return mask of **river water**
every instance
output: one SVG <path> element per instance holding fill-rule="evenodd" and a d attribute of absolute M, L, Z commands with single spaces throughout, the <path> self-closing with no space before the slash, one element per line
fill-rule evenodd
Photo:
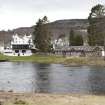
<path fill-rule="evenodd" d="M 86 94 L 105 94 L 105 67 L 85 66 L 69 67 L 59 64 L 40 64 L 34 63 L 16 62 L 2 62 L 4 63 L 0 63 L 0 90 L 2 90 L 7 91 L 12 90 L 15 92 L 27 92 L 46 93 L 69 93 Z"/>

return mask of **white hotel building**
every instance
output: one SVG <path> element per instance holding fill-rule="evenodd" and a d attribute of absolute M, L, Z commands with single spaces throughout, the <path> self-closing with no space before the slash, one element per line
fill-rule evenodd
<path fill-rule="evenodd" d="M 32 39 L 32 35 L 26 36 L 25 34 L 23 37 L 18 35 L 19 34 L 16 34 L 12 36 L 11 47 L 10 48 L 6 48 L 4 51 L 4 55 L 13 56 L 28 56 L 32 55 L 31 48 L 33 46 Z"/>

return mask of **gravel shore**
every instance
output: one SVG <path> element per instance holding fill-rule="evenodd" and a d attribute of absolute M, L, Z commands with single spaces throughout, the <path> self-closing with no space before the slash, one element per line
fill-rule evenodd
<path fill-rule="evenodd" d="M 44 94 L 28 93 L 17 93 L 5 92 L 1 92 L 0 95 L 0 104 L 3 105 L 1 104 L 8 105 L 105 105 L 105 96 L 89 95 L 84 95 L 68 94 Z"/>

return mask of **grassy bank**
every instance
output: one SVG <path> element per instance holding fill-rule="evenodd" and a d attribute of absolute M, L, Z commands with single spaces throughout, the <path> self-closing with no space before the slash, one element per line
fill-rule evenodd
<path fill-rule="evenodd" d="M 33 94 L 28 93 L 30 94 L 26 93 L 22 94 L 4 93 L 0 93 L 0 100 L 2 100 L 1 102 L 5 105 L 104 105 L 105 103 L 105 96 L 101 96 L 89 95 L 72 95 L 74 94 L 69 95 L 65 95 L 49 94 L 37 94 L 31 93 Z"/>
<path fill-rule="evenodd" d="M 65 57 L 61 56 L 49 55 L 38 55 L 38 54 L 30 56 L 5 56 L 0 54 L 0 60 L 6 60 L 14 62 L 16 61 L 29 62 L 44 63 L 59 63 L 64 64 L 69 66 L 73 66 L 77 65 L 75 66 L 80 65 L 91 65 L 89 66 L 93 65 L 100 66 L 105 66 L 105 61 L 101 58 L 86 57 Z"/>
<path fill-rule="evenodd" d="M 7 57 L 2 54 L 0 54 L 0 61 L 3 61 L 8 60 Z"/>
<path fill-rule="evenodd" d="M 105 66 L 105 62 L 103 58 L 99 58 L 95 57 L 96 58 L 92 57 L 70 57 L 66 59 L 64 63 L 65 64 L 69 66 L 74 65 L 81 65 L 94 66 Z"/>
<path fill-rule="evenodd" d="M 37 55 L 27 56 L 13 56 L 9 57 L 11 56 L 6 56 L 6 60 L 7 59 L 10 61 L 14 61 L 12 62 L 16 61 L 20 61 L 29 62 L 44 63 L 62 63 L 67 59 L 61 56 L 57 56 L 51 55 L 52 56 L 48 55 L 41 55 L 35 54 Z"/>

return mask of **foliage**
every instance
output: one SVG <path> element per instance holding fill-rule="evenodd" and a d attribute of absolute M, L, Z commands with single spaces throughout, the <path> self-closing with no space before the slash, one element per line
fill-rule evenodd
<path fill-rule="evenodd" d="M 76 37 L 75 35 L 75 45 L 78 46 L 82 46 L 83 44 L 83 39 L 81 35 L 77 35 Z"/>
<path fill-rule="evenodd" d="M 49 30 L 47 22 L 48 24 L 48 20 L 46 16 L 42 17 L 44 18 L 38 20 L 38 22 L 37 22 L 35 27 L 34 28 L 34 33 L 33 31 L 34 39 L 34 43 L 37 49 L 39 49 L 39 51 L 43 52 L 47 52 L 51 50 L 51 36 Z"/>
<path fill-rule="evenodd" d="M 73 30 L 70 31 L 69 40 L 69 45 L 72 46 L 79 46 L 83 45 L 83 39 L 81 35 L 77 35 L 73 32 L 75 31 Z"/>
<path fill-rule="evenodd" d="M 93 7 L 92 6 L 91 12 L 89 16 L 90 21 L 92 18 L 100 18 L 104 16 L 105 14 L 105 9 L 104 5 L 99 4 L 97 5 Z"/>
<path fill-rule="evenodd" d="M 88 38 L 89 40 L 88 41 L 89 45 L 93 45 L 91 46 L 98 45 L 103 45 L 104 43 L 104 34 L 105 34 L 103 26 L 104 28 L 105 26 L 105 17 L 104 19 L 105 13 L 105 7 L 103 5 L 99 4 L 95 6 L 91 9 L 91 13 L 90 13 L 88 18 L 89 24 L 88 31 L 89 35 L 88 33 Z"/>
<path fill-rule="evenodd" d="M 74 30 L 72 30 L 70 31 L 69 40 L 69 46 L 70 46 L 74 45 Z"/>

